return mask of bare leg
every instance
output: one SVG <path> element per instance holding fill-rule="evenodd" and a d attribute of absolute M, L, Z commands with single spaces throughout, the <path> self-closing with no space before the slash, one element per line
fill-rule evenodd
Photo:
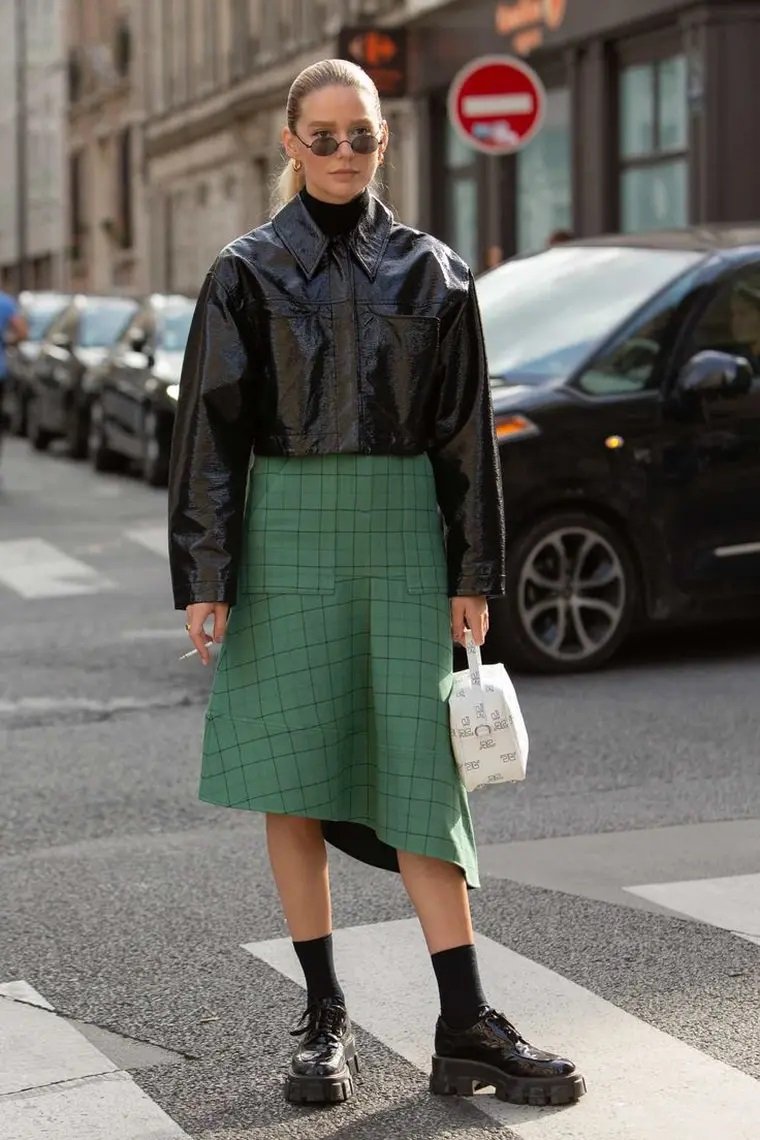
<path fill-rule="evenodd" d="M 271 866 L 285 916 L 292 939 L 296 942 L 321 938 L 331 933 L 332 922 L 328 864 L 325 844 L 319 820 L 267 813 L 267 841 Z"/>
<path fill-rule="evenodd" d="M 461 869 L 453 864 L 437 859 L 399 850 L 398 859 L 403 882 L 419 918 L 430 954 L 474 943 L 474 938 L 466 882 Z"/>

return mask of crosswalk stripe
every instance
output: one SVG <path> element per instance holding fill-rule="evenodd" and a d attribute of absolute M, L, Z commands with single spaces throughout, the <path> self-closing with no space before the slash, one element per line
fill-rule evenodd
<path fill-rule="evenodd" d="M 8 587 L 26 599 L 58 598 L 84 595 L 114 589 L 114 583 L 88 565 L 69 556 L 55 546 L 39 538 L 0 541 L 0 583 Z"/>
<path fill-rule="evenodd" d="M 190 1140 L 187 1134 L 124 1072 L 65 1020 L 50 1012 L 46 1001 L 23 981 L 0 986 L 0 1118 L 3 1135 L 21 1140 L 95 1140 L 108 1136 L 116 1140 Z"/>
<path fill-rule="evenodd" d="M 477 1095 L 472 1102 L 479 1110 L 515 1131 L 524 1140 L 691 1140 L 713 1140 L 718 1135 L 737 1140 L 756 1140 L 760 1108 L 760 1084 L 748 1076 L 665 1033 L 549 969 L 479 934 L 477 944 L 485 988 L 536 1045 L 568 1052 L 586 1078 L 589 1091 L 576 1106 L 546 1111 L 502 1104 L 491 1095 Z M 429 1072 L 437 993 L 427 952 L 416 919 L 340 929 L 334 935 L 338 971 L 354 1022 L 424 1072 Z M 244 945 L 244 949 L 302 986 L 300 968 L 288 938 Z"/>
<path fill-rule="evenodd" d="M 760 873 L 696 880 L 659 883 L 625 887 L 629 893 L 648 900 L 679 914 L 722 928 L 750 941 L 760 944 Z"/>
<path fill-rule="evenodd" d="M 131 529 L 126 532 L 126 537 L 153 552 L 168 559 L 168 536 L 167 525 L 149 525 Z"/>

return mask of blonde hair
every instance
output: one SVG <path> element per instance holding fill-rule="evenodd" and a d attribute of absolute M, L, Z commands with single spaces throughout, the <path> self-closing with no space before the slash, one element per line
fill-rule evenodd
<path fill-rule="evenodd" d="M 352 62 L 340 59 L 328 59 L 314 63 L 303 70 L 296 78 L 290 87 L 286 107 L 286 120 L 289 129 L 295 133 L 303 99 L 311 93 L 329 86 L 353 87 L 368 94 L 373 100 L 379 124 L 383 118 L 378 90 L 370 76 L 360 67 Z M 292 160 L 288 159 L 275 183 L 272 196 L 272 213 L 280 208 L 305 186 L 303 169 L 295 171 Z"/>

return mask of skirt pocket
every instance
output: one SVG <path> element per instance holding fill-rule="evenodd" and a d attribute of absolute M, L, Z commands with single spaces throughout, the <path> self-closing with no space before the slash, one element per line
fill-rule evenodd
<path fill-rule="evenodd" d="M 299 594 L 333 594 L 336 587 L 336 574 L 334 540 L 332 534 L 307 531 L 256 528 L 255 521 L 244 541 L 239 588 L 242 593 Z"/>
<path fill-rule="evenodd" d="M 403 535 L 407 588 L 410 593 L 439 594 L 447 594 L 448 590 L 447 568 L 443 535 L 439 530 L 430 530 L 426 529 L 418 532 L 405 531 Z"/>

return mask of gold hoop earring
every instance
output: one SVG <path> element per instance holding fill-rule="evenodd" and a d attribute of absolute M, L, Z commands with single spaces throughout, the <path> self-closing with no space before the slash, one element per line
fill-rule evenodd
<path fill-rule="evenodd" d="M 299 159 L 293 160 L 293 170 L 296 172 L 300 172 L 302 168 L 302 163 Z"/>

